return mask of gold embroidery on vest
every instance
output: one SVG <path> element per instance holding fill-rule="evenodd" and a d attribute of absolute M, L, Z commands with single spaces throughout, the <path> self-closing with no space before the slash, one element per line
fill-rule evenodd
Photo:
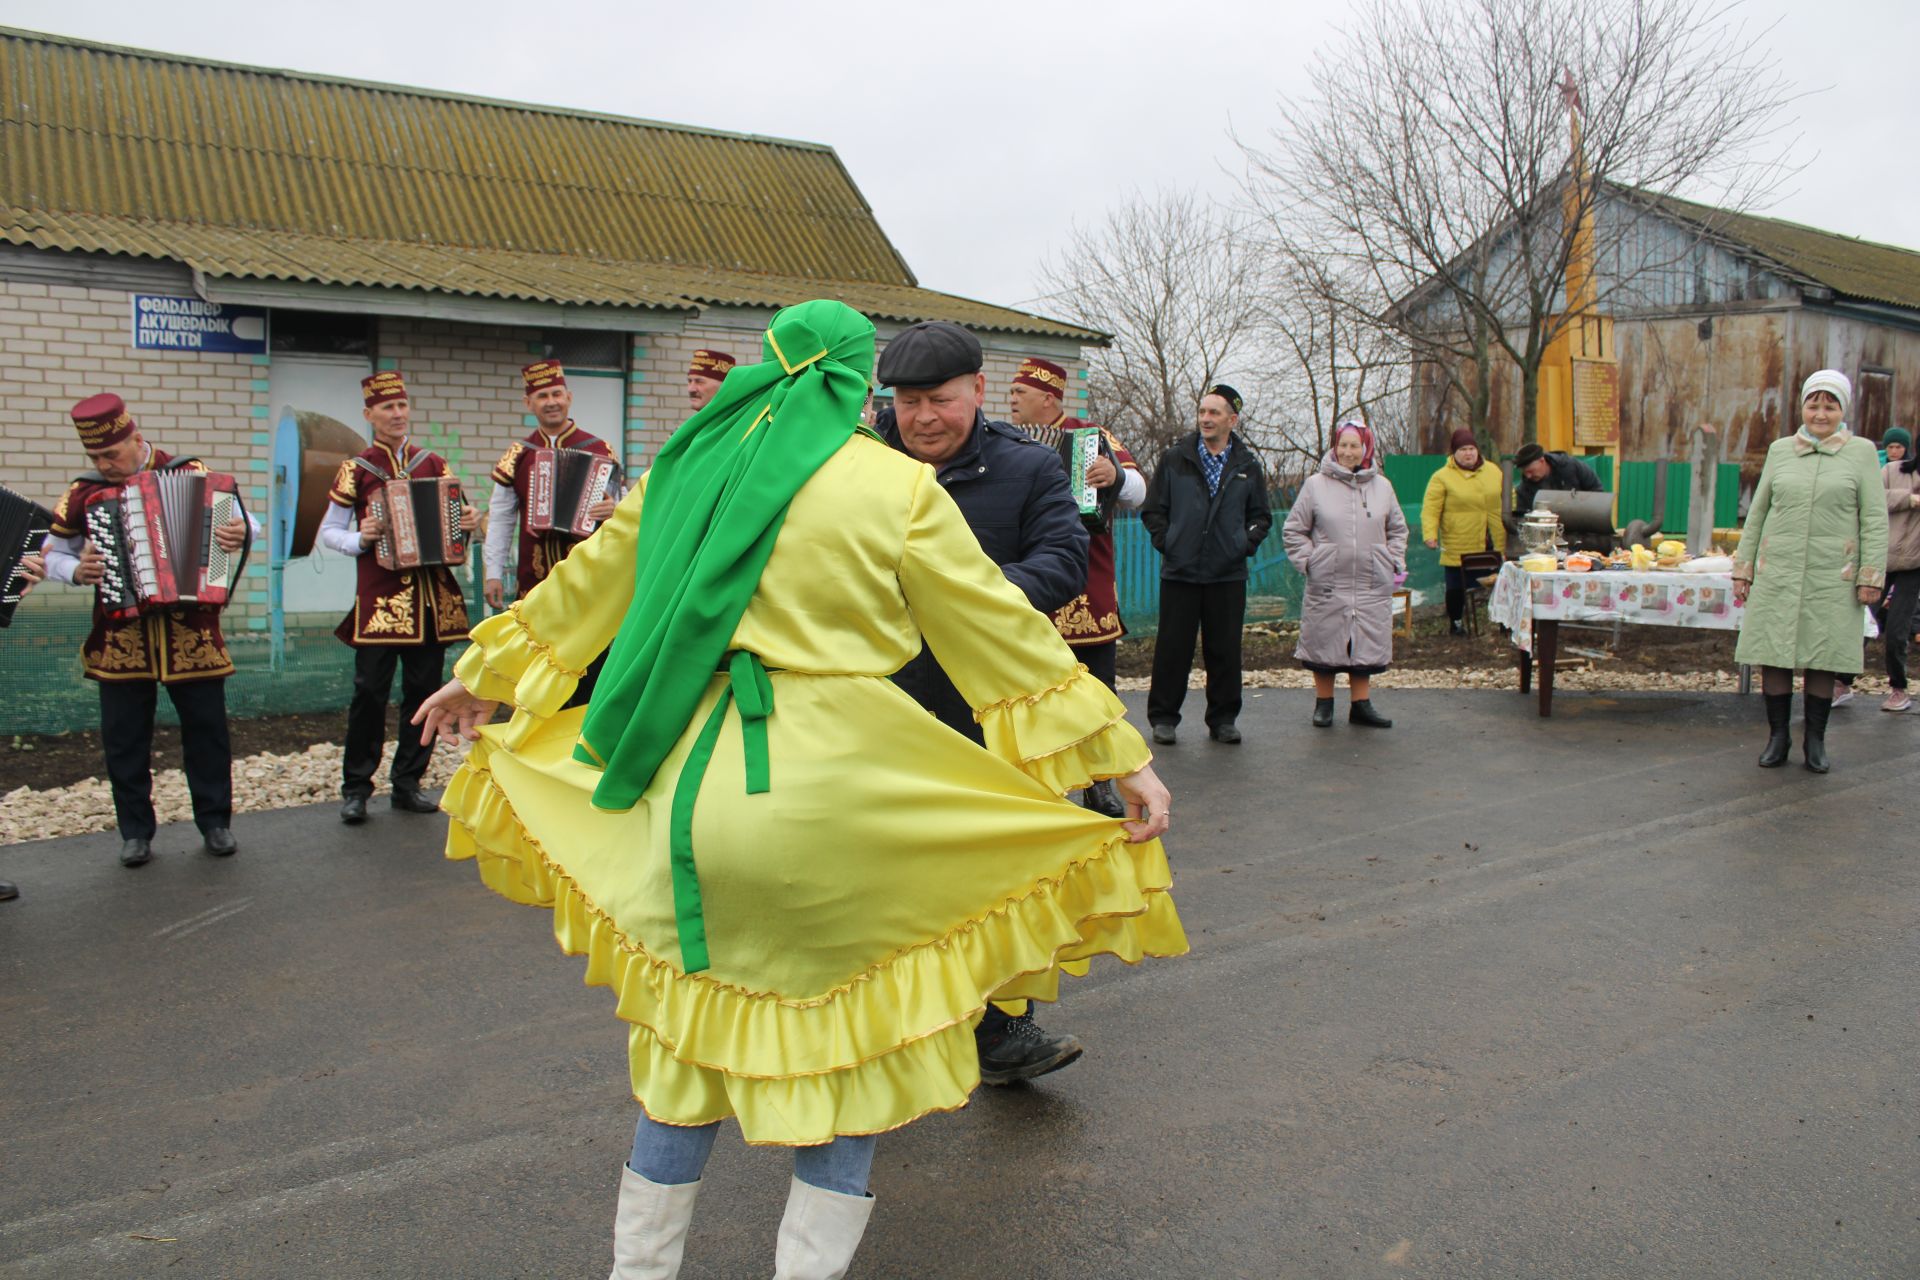
<path fill-rule="evenodd" d="M 375 598 L 374 606 L 362 625 L 364 633 L 371 635 L 413 635 L 419 626 L 416 615 L 414 586 L 410 581 L 401 591 L 389 596 Z"/>
<path fill-rule="evenodd" d="M 140 671 L 150 669 L 151 661 L 146 642 L 144 618 L 105 627 L 98 663 L 100 670 L 110 672 Z"/>

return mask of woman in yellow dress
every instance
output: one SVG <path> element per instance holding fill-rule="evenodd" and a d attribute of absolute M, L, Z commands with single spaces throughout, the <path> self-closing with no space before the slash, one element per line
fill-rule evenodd
<path fill-rule="evenodd" d="M 446 795 L 450 858 L 477 858 L 483 881 L 512 900 L 551 908 L 562 948 L 587 957 L 587 981 L 612 988 L 629 1031 L 632 1091 L 643 1107 L 616 1214 L 614 1278 L 676 1275 L 701 1171 L 721 1118 L 735 1116 L 747 1141 L 798 1148 L 776 1252 L 778 1277 L 842 1275 L 872 1212 L 865 1186 L 875 1135 L 964 1104 L 980 1078 L 972 1029 L 989 997 L 1054 999 L 1061 970 L 1077 973 L 1098 953 L 1133 961 L 1186 951 L 1161 842 L 1171 802 L 1122 706 L 988 559 L 932 472 L 859 427 L 875 350 L 872 324 L 841 303 L 817 301 L 779 312 L 763 341 L 765 364 L 734 369 L 713 400 L 676 433 L 612 518 L 520 603 L 478 627 L 452 681 L 420 709 L 425 731 L 474 743 Z M 976 712 L 986 749 L 939 724 L 888 680 L 926 641 Z M 1132 816 L 1120 823 L 1065 801 L 1065 793 L 1112 778 Z M 581 673 L 613 641 L 590 707 L 561 710 Z M 499 702 L 514 707 L 511 722 L 485 728 Z"/>

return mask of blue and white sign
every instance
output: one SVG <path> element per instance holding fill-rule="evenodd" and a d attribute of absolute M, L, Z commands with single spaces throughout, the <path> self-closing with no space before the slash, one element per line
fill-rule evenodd
<path fill-rule="evenodd" d="M 133 348 L 141 350 L 169 350 L 245 354 L 267 353 L 268 313 L 262 308 L 214 303 L 195 297 L 135 294 L 132 299 Z"/>

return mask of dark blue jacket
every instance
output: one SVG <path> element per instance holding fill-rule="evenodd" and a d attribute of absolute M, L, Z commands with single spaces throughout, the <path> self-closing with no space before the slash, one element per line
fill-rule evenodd
<path fill-rule="evenodd" d="M 1014 428 L 977 414 L 973 435 L 957 454 L 936 470 L 937 478 L 958 507 L 987 555 L 1040 612 L 1050 615 L 1086 589 L 1088 538 L 1059 454 Z M 901 688 L 944 723 L 979 743 L 983 739 L 970 708 L 927 649 L 892 677 Z M 891 408 L 878 414 L 875 427 L 891 447 L 905 452 Z"/>

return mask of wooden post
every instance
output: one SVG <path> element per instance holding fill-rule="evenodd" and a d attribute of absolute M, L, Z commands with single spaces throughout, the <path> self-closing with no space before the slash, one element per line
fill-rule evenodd
<path fill-rule="evenodd" d="M 1715 426 L 1704 424 L 1693 430 L 1690 449 L 1691 487 L 1686 542 L 1689 555 L 1698 556 L 1711 554 L 1717 491 L 1717 479 L 1722 441 Z"/>

